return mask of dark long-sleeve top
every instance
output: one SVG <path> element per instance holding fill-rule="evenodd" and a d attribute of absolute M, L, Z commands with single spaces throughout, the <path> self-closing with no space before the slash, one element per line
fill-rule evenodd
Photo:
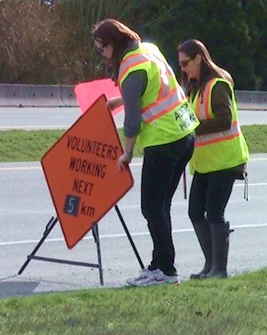
<path fill-rule="evenodd" d="M 141 127 L 141 98 L 144 93 L 147 86 L 147 74 L 145 70 L 137 70 L 130 73 L 125 79 L 122 84 L 121 89 L 125 112 L 124 125 L 124 135 L 129 138 L 135 137 L 139 134 Z M 125 50 L 121 51 L 120 62 L 127 53 L 138 48 L 140 42 L 136 41 L 131 41 Z M 113 74 L 113 79 L 117 84 L 119 68 L 115 68 Z"/>
<path fill-rule="evenodd" d="M 122 84 L 122 92 L 123 100 L 125 108 L 124 131 L 124 135 L 130 138 L 135 137 L 139 134 L 141 125 L 141 98 L 145 91 L 147 84 L 147 75 L 145 70 L 138 70 L 129 74 Z"/>
<path fill-rule="evenodd" d="M 232 121 L 231 102 L 232 94 L 231 90 L 228 84 L 223 82 L 217 82 L 213 88 L 211 94 L 211 104 L 213 112 L 215 116 L 214 118 L 205 120 L 200 120 L 200 125 L 196 129 L 196 134 L 199 135 L 207 134 L 217 132 L 225 131 L 230 129 Z"/>

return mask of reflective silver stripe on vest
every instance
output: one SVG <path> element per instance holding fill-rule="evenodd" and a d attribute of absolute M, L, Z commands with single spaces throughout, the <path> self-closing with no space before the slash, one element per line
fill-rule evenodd
<path fill-rule="evenodd" d="M 152 49 L 149 53 L 144 53 L 134 54 L 127 57 L 122 61 L 119 71 L 119 82 L 125 73 L 132 67 L 143 63 L 148 61 L 154 63 L 158 66 L 161 82 L 161 86 L 158 94 L 158 99 L 148 106 L 141 110 L 141 119 L 147 123 L 151 122 L 162 115 L 168 112 L 180 104 L 186 101 L 186 98 L 183 90 L 179 85 L 171 90 L 169 77 L 171 76 L 175 77 L 175 76 L 171 68 L 164 59 L 158 57 L 156 53 L 155 54 Z"/>
<path fill-rule="evenodd" d="M 230 129 L 226 131 L 209 134 L 203 135 L 197 135 L 195 139 L 195 145 L 196 147 L 201 146 L 203 146 L 223 141 L 239 136 L 241 133 L 240 125 L 239 125 L 238 121 L 234 121 Z"/>
<path fill-rule="evenodd" d="M 173 70 L 171 68 L 166 62 L 164 59 L 162 59 L 155 54 L 154 54 L 152 50 L 151 53 L 134 54 L 127 57 L 126 58 L 126 59 L 122 61 L 119 71 L 119 81 L 126 71 L 132 67 L 132 66 L 141 64 L 145 62 L 150 61 L 156 64 L 160 70 L 161 81 L 160 96 L 161 98 L 167 96 L 170 92 L 170 88 L 169 75 L 174 76 Z"/>
<path fill-rule="evenodd" d="M 120 79 L 120 78 L 125 72 L 126 71 L 136 63 L 139 64 L 149 61 L 148 55 L 144 54 L 136 54 L 129 56 L 124 60 L 122 62 L 120 66 L 119 73 L 119 81 Z"/>
<path fill-rule="evenodd" d="M 146 62 L 149 61 L 156 64 L 160 70 L 161 82 L 162 86 L 160 90 L 161 96 L 162 98 L 170 93 L 170 85 L 169 76 L 174 76 L 174 73 L 172 69 L 167 62 L 163 59 L 159 57 L 151 51 L 150 53 L 134 54 L 127 57 L 122 62 L 119 72 L 119 81 L 126 71 L 134 65 L 138 65 Z"/>
<path fill-rule="evenodd" d="M 177 87 L 173 89 L 169 95 L 156 103 L 157 104 L 154 103 L 148 106 L 143 110 L 141 112 L 141 117 L 144 122 L 149 123 L 151 122 L 162 115 L 168 112 L 172 109 L 184 102 L 186 101 L 186 98 L 184 93 L 182 89 L 178 86 Z"/>

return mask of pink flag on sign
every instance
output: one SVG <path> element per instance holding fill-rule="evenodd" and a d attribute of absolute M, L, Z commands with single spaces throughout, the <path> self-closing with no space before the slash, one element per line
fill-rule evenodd
<path fill-rule="evenodd" d="M 75 86 L 74 91 L 82 113 L 83 115 L 87 111 L 102 94 L 106 94 L 108 100 L 109 99 L 121 96 L 119 88 L 115 84 L 111 79 L 102 79 L 100 80 L 96 80 L 89 82 L 80 83 Z M 114 116 L 123 110 L 124 106 L 121 106 L 112 111 L 112 115 Z"/>

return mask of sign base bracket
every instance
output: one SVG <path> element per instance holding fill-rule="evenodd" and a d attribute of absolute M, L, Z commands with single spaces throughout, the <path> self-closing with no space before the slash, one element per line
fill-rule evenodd
<path fill-rule="evenodd" d="M 92 228 L 92 233 L 96 244 L 97 252 L 98 263 L 97 264 L 82 262 L 66 260 L 53 258 L 36 256 L 37 252 L 58 221 L 58 219 L 52 216 L 46 226 L 44 231 L 43 236 L 34 249 L 31 254 L 27 256 L 27 259 L 21 268 L 18 273 L 20 276 L 32 259 L 33 260 L 45 261 L 49 262 L 65 264 L 95 268 L 99 269 L 100 284 L 103 286 L 104 285 L 103 272 L 100 244 L 98 225 L 96 223 Z M 128 229 L 120 211 L 117 205 L 115 205 L 115 210 L 123 227 L 129 241 L 133 249 L 142 270 L 144 266 L 140 256 L 135 245 Z"/>
<path fill-rule="evenodd" d="M 51 218 L 47 224 L 45 230 L 41 239 L 30 255 L 27 256 L 27 260 L 26 261 L 21 268 L 18 273 L 20 276 L 25 269 L 29 263 L 32 259 L 42 261 L 65 264 L 95 268 L 99 269 L 100 284 L 103 286 L 104 285 L 103 276 L 103 271 L 101 258 L 100 241 L 99 236 L 98 225 L 96 224 L 93 226 L 92 231 L 93 236 L 96 244 L 97 250 L 98 263 L 97 264 L 82 262 L 66 260 L 53 258 L 36 256 L 35 254 L 39 249 L 56 224 L 58 222 L 58 218 L 51 217 Z"/>

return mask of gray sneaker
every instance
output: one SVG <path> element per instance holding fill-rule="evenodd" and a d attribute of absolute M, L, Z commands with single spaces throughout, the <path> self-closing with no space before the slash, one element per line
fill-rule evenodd
<path fill-rule="evenodd" d="M 145 273 L 145 275 L 139 277 L 134 280 L 129 280 L 128 278 L 127 282 L 129 285 L 136 286 L 149 286 L 162 284 L 171 283 L 180 284 L 180 281 L 177 275 L 171 276 L 166 275 L 159 269 L 151 271 Z"/>
<path fill-rule="evenodd" d="M 135 277 L 127 279 L 127 283 L 132 286 L 140 286 L 138 285 L 139 281 L 145 281 L 150 276 L 152 271 L 147 268 L 145 268 L 143 269 L 139 272 L 139 276 L 137 277 Z"/>

